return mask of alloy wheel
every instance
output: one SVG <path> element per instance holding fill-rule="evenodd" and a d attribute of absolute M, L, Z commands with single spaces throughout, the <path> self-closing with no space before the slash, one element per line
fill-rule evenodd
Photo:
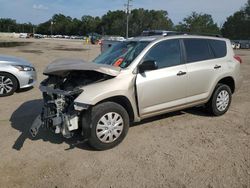
<path fill-rule="evenodd" d="M 13 88 L 13 83 L 11 79 L 5 76 L 0 76 L 0 94 L 7 94 L 11 92 Z"/>

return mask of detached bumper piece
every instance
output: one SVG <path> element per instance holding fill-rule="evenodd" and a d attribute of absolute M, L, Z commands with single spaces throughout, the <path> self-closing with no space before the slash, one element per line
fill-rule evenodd
<path fill-rule="evenodd" d="M 43 124 L 42 119 L 41 121 L 41 116 L 39 116 L 41 115 L 37 116 L 32 125 L 30 129 L 30 134 L 31 132 L 32 137 L 36 137 L 36 136 L 38 133 L 39 129 Z"/>

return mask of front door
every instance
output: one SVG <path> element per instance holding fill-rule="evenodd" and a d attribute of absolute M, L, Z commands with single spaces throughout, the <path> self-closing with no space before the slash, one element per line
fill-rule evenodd
<path fill-rule="evenodd" d="M 149 116 L 152 114 L 160 112 L 176 106 L 178 106 L 186 103 L 185 99 L 187 94 L 186 92 L 187 74 L 186 66 L 187 65 L 183 64 L 181 52 L 180 42 L 177 38 L 160 42 L 153 46 L 145 56 L 142 61 L 152 60 L 156 62 L 158 66 L 158 70 L 147 71 L 143 73 L 138 73 L 136 81 L 137 94 L 138 100 L 139 110 L 140 116 Z"/>

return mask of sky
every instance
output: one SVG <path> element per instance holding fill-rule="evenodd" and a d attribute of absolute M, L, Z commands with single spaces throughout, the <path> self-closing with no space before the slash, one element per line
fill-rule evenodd
<path fill-rule="evenodd" d="M 54 14 L 61 13 L 67 16 L 70 16 L 74 18 L 81 18 L 83 15 L 100 16 L 104 15 L 108 10 L 125 10 L 124 5 L 127 0 L 0 0 L 0 18 L 11 18 L 17 20 L 18 23 L 23 23 L 30 22 L 34 24 L 38 24 L 46 21 L 50 19 Z M 132 8 L 140 8 L 160 10 L 164 10 L 168 11 L 170 19 L 176 24 L 181 21 L 193 11 L 200 13 L 204 13 L 211 14 L 213 17 L 215 22 L 220 26 L 225 22 L 227 17 L 231 15 L 236 11 L 240 10 L 245 4 L 248 0 L 132 0 Z"/>

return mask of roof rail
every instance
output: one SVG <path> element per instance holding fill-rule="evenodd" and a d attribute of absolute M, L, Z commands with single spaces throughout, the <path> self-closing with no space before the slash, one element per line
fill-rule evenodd
<path fill-rule="evenodd" d="M 219 34 L 204 33 L 196 33 L 182 32 L 172 32 L 170 33 L 169 33 L 165 36 L 167 37 L 168 36 L 183 35 L 195 35 L 206 36 L 215 37 L 222 38 L 223 36 Z"/>
<path fill-rule="evenodd" d="M 206 33 L 205 33 L 190 33 L 190 35 L 195 35 L 206 36 L 217 37 L 219 38 L 224 37 L 220 34 Z M 188 34 L 189 34 L 189 33 L 188 32 Z"/>

